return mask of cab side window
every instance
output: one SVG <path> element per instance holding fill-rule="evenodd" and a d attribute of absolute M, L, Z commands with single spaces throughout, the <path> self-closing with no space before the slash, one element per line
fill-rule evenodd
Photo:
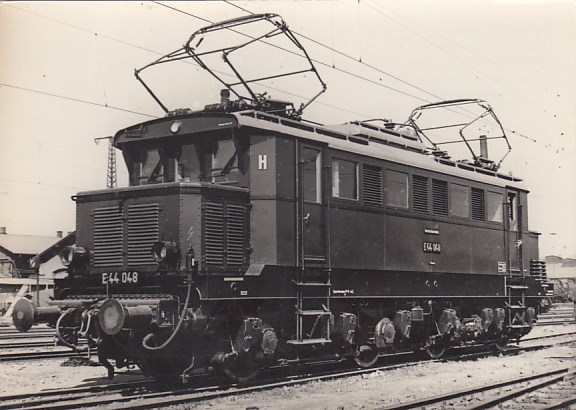
<path fill-rule="evenodd" d="M 470 205 L 469 204 L 469 188 L 466 186 L 458 184 L 450 184 L 450 215 L 463 218 L 468 218 L 470 213 L 469 209 Z"/>
<path fill-rule="evenodd" d="M 358 164 L 354 162 L 340 159 L 332 159 L 332 195 L 337 198 L 354 199 L 358 199 Z"/>
<path fill-rule="evenodd" d="M 321 152 L 318 150 L 306 147 L 302 147 L 302 176 L 303 198 L 306 201 L 316 203 L 321 203 Z"/>
<path fill-rule="evenodd" d="M 486 194 L 486 212 L 488 221 L 492 222 L 503 223 L 503 203 L 502 194 L 494 192 L 488 191 Z"/>
<path fill-rule="evenodd" d="M 408 175 L 407 173 L 391 170 L 386 170 L 386 188 L 387 196 L 386 201 L 388 206 L 407 209 L 408 207 Z"/>

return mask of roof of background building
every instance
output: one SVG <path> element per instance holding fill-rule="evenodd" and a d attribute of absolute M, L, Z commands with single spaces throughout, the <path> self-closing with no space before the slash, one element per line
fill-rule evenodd
<path fill-rule="evenodd" d="M 38 236 L 30 235 L 0 234 L 0 247 L 1 247 L 14 254 L 36 255 L 62 239 L 57 237 Z"/>

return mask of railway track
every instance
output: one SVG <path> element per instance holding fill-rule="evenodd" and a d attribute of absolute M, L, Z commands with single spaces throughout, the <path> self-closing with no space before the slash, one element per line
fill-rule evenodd
<path fill-rule="evenodd" d="M 33 329 L 26 333 L 21 333 L 13 328 L 0 328 L 0 362 L 43 359 L 79 357 L 87 355 L 85 352 L 74 352 L 67 348 L 56 344 L 55 333 L 55 329 L 43 326 L 37 329 Z M 38 348 L 43 348 L 39 352 Z"/>
<path fill-rule="evenodd" d="M 11 342 L 4 342 L 0 341 L 0 351 L 4 349 L 16 349 L 38 347 L 46 347 L 55 346 L 55 338 L 39 340 L 31 340 Z"/>
<path fill-rule="evenodd" d="M 64 350 L 43 351 L 21 352 L 0 352 L 0 362 L 17 361 L 24 361 L 44 359 L 56 359 L 61 358 L 82 357 L 86 357 L 87 353 L 85 352 L 74 352 L 69 349 Z"/>
<path fill-rule="evenodd" d="M 391 410 L 449 408 L 473 410 L 497 408 L 522 409 L 526 408 L 535 409 L 561 409 L 576 403 L 576 373 L 569 367 L 526 377 L 447 393 L 428 398 L 382 408 L 381 410 Z M 538 401 L 533 401 L 533 397 L 538 397 Z"/>
<path fill-rule="evenodd" d="M 262 379 L 251 385 L 240 386 L 236 385 L 223 386 L 210 377 L 206 383 L 206 374 L 191 380 L 192 387 L 188 386 L 167 387 L 150 380 L 137 382 L 113 384 L 42 392 L 28 395 L 8 396 L 0 396 L 0 410 L 17 407 L 28 409 L 72 409 L 80 407 L 103 406 L 110 406 L 115 409 L 146 409 L 179 404 L 198 402 L 235 395 L 239 395 L 308 383 L 369 374 L 377 371 L 390 370 L 414 366 L 429 362 L 473 360 L 483 357 L 494 356 L 494 352 L 488 352 L 484 350 L 440 359 L 424 361 L 420 360 L 414 361 L 418 355 L 413 353 L 407 354 L 406 361 L 396 364 L 387 363 L 368 369 L 347 369 L 338 368 L 342 363 L 333 363 L 329 366 L 320 366 L 323 370 L 312 370 L 308 366 L 306 373 L 289 376 L 284 375 L 280 382 L 273 378 Z M 557 343 L 550 343 L 527 347 L 512 347 L 502 354 L 506 355 L 535 350 L 562 344 L 574 343 L 574 339 Z M 563 377 L 568 373 L 568 369 L 559 369 L 557 373 L 547 375 L 551 377 Z M 565 334 L 528 339 L 531 341 L 569 335 L 574 336 L 575 332 Z M 453 400 L 459 399 L 456 393 L 464 395 L 477 394 L 468 392 L 452 392 Z M 546 376 L 532 376 L 533 381 Z M 276 374 L 278 369 L 271 369 L 270 374 Z M 321 363 L 311 363 L 318 367 Z"/>
<path fill-rule="evenodd" d="M 44 329 L 37 331 L 32 331 L 24 333 L 20 333 L 14 329 L 4 329 L 4 331 L 0 331 L 0 340 L 28 339 L 32 339 L 42 337 L 50 337 L 55 335 L 55 330 L 48 328 L 49 329 Z"/>
<path fill-rule="evenodd" d="M 554 304 L 548 312 L 539 315 L 538 319 L 537 326 L 556 325 L 563 325 L 572 323 L 576 323 L 576 306 L 572 303 L 563 303 L 559 304 Z"/>

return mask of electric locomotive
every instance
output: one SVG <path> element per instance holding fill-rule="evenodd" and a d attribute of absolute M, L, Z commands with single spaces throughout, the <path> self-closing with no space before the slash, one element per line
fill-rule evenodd
<path fill-rule="evenodd" d="M 166 109 L 167 116 L 131 126 L 114 135 L 114 146 L 122 152 L 129 174 L 129 187 L 77 193 L 73 198 L 77 206 L 77 244 L 61 252 L 69 276 L 55 281 L 55 296 L 50 307 L 41 309 L 25 299 L 16 305 L 13 322 L 24 332 L 39 320 L 54 323 L 60 343 L 79 350 L 79 340 L 86 339 L 112 377 L 115 367 L 136 364 L 153 377 L 187 377 L 197 372 L 216 371 L 238 381 L 246 381 L 271 364 L 299 363 L 308 359 L 348 357 L 362 367 L 372 366 L 382 353 L 424 349 L 431 357 L 440 357 L 448 347 L 470 343 L 488 343 L 500 348 L 530 332 L 546 288 L 545 264 L 538 259 L 538 233 L 528 230 L 527 189 L 518 178 L 498 172 L 498 164 L 487 158 L 488 134 L 477 137 L 481 150 L 471 161 L 454 161 L 430 141 L 418 118 L 431 110 L 478 106 L 482 114 L 463 124 L 431 128 L 469 127 L 480 119 L 492 119 L 499 134 L 494 138 L 505 139 L 504 131 L 489 105 L 481 100 L 453 100 L 418 107 L 403 125 L 387 121 L 358 121 L 329 127 L 301 120 L 302 108 L 252 92 L 251 81 L 239 76 L 238 83 L 226 83 L 219 102 L 198 111 Z M 286 35 L 300 51 L 304 50 L 277 15 L 258 15 L 214 24 L 196 32 L 185 47 L 154 62 L 149 66 L 190 57 L 212 73 L 202 58 L 212 53 L 198 51 L 197 36 L 257 22 L 270 23 L 272 34 Z M 237 47 L 215 47 L 229 65 Z M 306 53 L 301 52 L 320 82 L 321 92 L 326 88 Z M 249 91 L 247 98 L 237 91 L 237 85 Z"/>

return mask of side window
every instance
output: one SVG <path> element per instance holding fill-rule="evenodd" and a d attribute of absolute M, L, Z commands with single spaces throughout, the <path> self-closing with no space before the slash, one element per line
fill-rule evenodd
<path fill-rule="evenodd" d="M 458 184 L 450 184 L 450 196 L 451 200 L 450 211 L 450 215 L 458 217 L 467 218 L 469 217 L 469 188 L 466 186 Z"/>
<path fill-rule="evenodd" d="M 338 159 L 332 159 L 332 195 L 337 198 L 354 199 L 358 199 L 358 164 L 350 161 Z"/>
<path fill-rule="evenodd" d="M 392 170 L 387 170 L 386 173 L 387 201 L 387 205 L 389 206 L 408 209 L 408 174 Z"/>
<path fill-rule="evenodd" d="M 321 203 L 321 154 L 319 150 L 303 147 L 302 150 L 302 172 L 303 200 L 316 203 Z"/>
<path fill-rule="evenodd" d="M 486 194 L 486 207 L 487 221 L 494 222 L 503 223 L 503 205 L 502 194 L 488 191 Z"/>

